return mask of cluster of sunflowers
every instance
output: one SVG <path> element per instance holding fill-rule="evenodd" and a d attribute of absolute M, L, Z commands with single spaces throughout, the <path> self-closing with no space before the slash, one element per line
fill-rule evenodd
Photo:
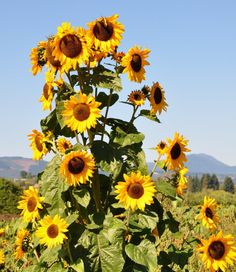
<path fill-rule="evenodd" d="M 170 198 L 181 196 L 187 187 L 187 179 L 185 175 L 188 170 L 183 166 L 187 159 L 185 153 L 190 151 L 187 147 L 188 142 L 183 136 L 176 132 L 173 139 L 162 140 L 155 148 L 158 154 L 153 170 L 149 171 L 142 146 L 144 135 L 138 131 L 133 122 L 138 118 L 147 118 L 158 124 L 160 122 L 157 116 L 167 109 L 165 93 L 159 82 L 154 82 L 150 87 L 146 85 L 130 93 L 124 103 L 131 107 L 132 113 L 129 121 L 109 117 L 109 108 L 118 102 L 121 89 L 121 73 L 128 73 L 129 80 L 141 83 L 146 77 L 144 67 L 150 64 L 147 60 L 150 50 L 135 46 L 124 53 L 118 50 L 125 27 L 117 21 L 118 15 L 102 17 L 88 24 L 88 29 L 74 28 L 68 23 L 62 23 L 56 34 L 41 42 L 31 52 L 32 73 L 36 75 L 46 66 L 46 81 L 40 101 L 44 110 L 50 110 L 50 114 L 40 121 L 42 132 L 35 129 L 28 135 L 33 153 L 33 159 L 40 160 L 51 151 L 56 154 L 43 172 L 38 176 L 38 184 L 34 187 L 30 186 L 24 193 L 18 207 L 24 220 L 17 231 L 15 257 L 24 271 L 138 271 L 154 271 L 160 267 L 157 254 L 158 240 L 167 221 L 171 223 L 173 218 L 170 212 L 164 210 L 158 194 L 168 195 L 170 185 L 174 190 Z M 169 173 L 171 177 L 159 187 L 159 182 L 154 180 L 153 175 L 158 167 Z M 150 109 L 141 109 L 147 100 L 150 104 Z M 168 268 L 169 263 L 163 263 L 163 270 Z M 26 256 L 36 258 L 28 262 Z"/>

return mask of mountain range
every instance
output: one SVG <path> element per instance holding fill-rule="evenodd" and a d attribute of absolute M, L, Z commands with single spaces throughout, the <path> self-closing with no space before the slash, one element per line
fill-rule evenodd
<path fill-rule="evenodd" d="M 185 166 L 189 169 L 189 174 L 201 174 L 206 173 L 213 174 L 213 173 L 218 175 L 223 176 L 227 175 L 236 176 L 236 166 L 230 166 L 220 161 L 209 155 L 205 154 L 191 154 L 187 156 L 188 161 Z M 29 158 L 19 157 L 0 157 L 0 177 L 7 178 L 20 178 L 21 174 L 21 171 L 25 171 L 33 175 L 37 175 L 39 172 L 43 171 L 48 162 L 43 160 L 37 161 L 33 160 Z M 149 162 L 148 166 L 151 171 L 155 163 Z"/>

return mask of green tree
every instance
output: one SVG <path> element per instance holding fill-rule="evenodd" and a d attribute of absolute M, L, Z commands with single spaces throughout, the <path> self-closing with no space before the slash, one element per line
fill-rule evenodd
<path fill-rule="evenodd" d="M 19 172 L 21 173 L 20 174 L 21 178 L 25 178 L 24 179 L 28 177 L 28 172 L 23 170 Z"/>
<path fill-rule="evenodd" d="M 196 176 L 190 177 L 188 187 L 188 191 L 193 192 L 200 192 L 202 189 L 202 185 L 201 181 L 197 175 Z"/>
<path fill-rule="evenodd" d="M 227 176 L 228 177 L 225 177 L 223 185 L 223 190 L 227 192 L 229 192 L 233 194 L 234 194 L 235 190 L 234 185 L 232 178 Z"/>
<path fill-rule="evenodd" d="M 211 189 L 215 190 L 219 190 L 219 181 L 216 175 L 214 173 L 210 178 L 209 182 L 208 183 L 208 188 Z"/>
<path fill-rule="evenodd" d="M 210 174 L 203 174 L 201 178 L 202 189 L 208 189 L 209 188 L 208 185 L 210 181 L 211 177 Z"/>

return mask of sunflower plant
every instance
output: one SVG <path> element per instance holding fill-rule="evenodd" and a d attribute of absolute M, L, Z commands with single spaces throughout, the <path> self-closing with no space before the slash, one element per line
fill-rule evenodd
<path fill-rule="evenodd" d="M 17 225 L 15 259 L 19 271 L 78 271 L 179 271 L 184 268 L 194 251 L 190 240 L 178 247 L 173 243 L 165 247 L 164 233 L 178 234 L 180 223 L 171 211 L 177 201 L 181 202 L 182 196 L 187 186 L 186 169 L 183 164 L 187 161 L 186 154 L 188 141 L 180 134 L 176 132 L 173 139 L 160 140 L 154 149 L 157 155 L 153 169 L 149 169 L 143 148 L 144 134 L 134 125 L 137 118 L 146 118 L 152 121 L 154 125 L 160 125 L 159 115 L 167 110 L 165 91 L 156 79 L 150 86 L 144 84 L 138 89 L 130 91 L 126 101 L 119 101 L 122 88 L 121 75 L 127 72 L 129 80 L 139 83 L 146 79 L 145 65 L 149 65 L 148 58 L 151 50 L 135 45 L 125 53 L 118 50 L 124 33 L 124 26 L 118 20 L 119 15 L 107 17 L 101 17 L 87 24 L 88 28 L 74 27 L 68 22 L 62 23 L 54 34 L 31 50 L 30 56 L 33 76 L 46 69 L 45 83 L 39 100 L 42 104 L 42 109 L 49 111 L 48 115 L 40 121 L 40 131 L 35 129 L 28 135 L 35 160 L 43 159 L 49 152 L 54 155 L 43 172 L 38 175 L 36 186 L 26 189 L 18 206 L 21 211 L 22 219 Z M 110 107 L 130 107 L 130 115 L 124 120 L 111 115 Z M 163 173 L 157 175 L 158 167 Z"/>

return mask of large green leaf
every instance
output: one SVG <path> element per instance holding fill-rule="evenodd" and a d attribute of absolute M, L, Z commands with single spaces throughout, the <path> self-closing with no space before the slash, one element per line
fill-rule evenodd
<path fill-rule="evenodd" d="M 118 151 L 116 150 L 110 145 L 103 141 L 97 140 L 95 140 L 92 145 L 91 150 L 91 151 L 93 154 L 97 163 L 100 163 L 101 161 L 105 161 L 108 163 L 112 162 L 117 156 L 118 155 Z"/>
<path fill-rule="evenodd" d="M 85 188 L 81 188 L 83 189 L 73 190 L 72 193 L 73 195 L 79 204 L 84 207 L 87 208 L 91 199 L 91 197 L 87 189 Z"/>
<path fill-rule="evenodd" d="M 147 267 L 149 272 L 154 272 L 157 268 L 157 254 L 156 250 L 155 245 L 148 240 L 147 239 L 143 239 L 139 245 L 130 244 L 126 245 L 125 250 L 126 253 L 130 259 L 134 261 L 134 262 L 144 266 Z"/>
<path fill-rule="evenodd" d="M 79 272 L 84 272 L 84 264 L 82 259 L 78 258 L 75 263 L 70 266 L 74 271 Z"/>
<path fill-rule="evenodd" d="M 171 185 L 168 181 L 158 179 L 155 183 L 157 190 L 163 194 L 173 199 L 175 199 L 176 195 L 176 191 L 175 187 Z"/>
<path fill-rule="evenodd" d="M 131 145 L 138 143 L 141 143 L 144 139 L 144 134 L 138 132 L 136 133 L 132 133 L 128 134 L 121 129 L 122 128 L 117 127 L 116 130 L 117 134 L 113 141 L 123 147 Z"/>
<path fill-rule="evenodd" d="M 151 114 L 150 110 L 141 110 L 139 116 L 142 116 L 149 119 L 150 120 L 154 121 L 158 123 L 160 123 L 160 121 L 157 117 L 156 115 Z"/>
<path fill-rule="evenodd" d="M 119 98 L 119 97 L 117 93 L 111 94 L 111 97 L 104 92 L 99 92 L 98 96 L 96 97 L 96 101 L 101 102 L 101 104 L 99 108 L 102 109 L 108 105 L 109 99 L 110 99 L 109 107 L 110 106 L 111 106 L 116 103 L 116 102 Z"/>

